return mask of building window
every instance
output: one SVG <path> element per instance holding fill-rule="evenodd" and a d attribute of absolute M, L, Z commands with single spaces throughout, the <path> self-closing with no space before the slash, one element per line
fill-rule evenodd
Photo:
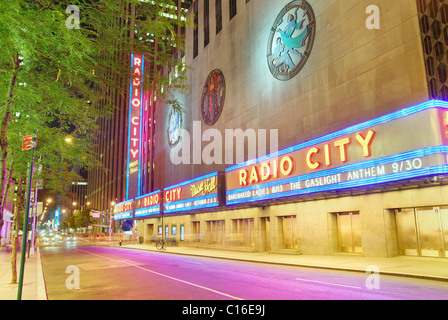
<path fill-rule="evenodd" d="M 218 34 L 222 29 L 222 0 L 215 0 L 215 7 L 216 25 L 216 34 Z"/>
<path fill-rule="evenodd" d="M 236 0 L 229 0 L 229 7 L 230 21 L 237 13 L 237 7 Z"/>
<path fill-rule="evenodd" d="M 194 26 L 195 24 L 193 39 L 193 58 L 196 58 L 198 54 L 198 37 L 199 33 L 198 28 L 198 3 L 196 0 L 194 3 Z"/>
<path fill-rule="evenodd" d="M 209 0 L 204 0 L 204 47 L 208 46 L 209 40 Z"/>

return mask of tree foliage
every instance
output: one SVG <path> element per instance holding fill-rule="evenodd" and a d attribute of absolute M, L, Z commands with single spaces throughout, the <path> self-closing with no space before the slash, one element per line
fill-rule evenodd
<path fill-rule="evenodd" d="M 90 215 L 90 210 L 77 210 L 72 212 L 71 212 L 66 215 L 61 223 L 61 227 L 66 230 L 73 229 L 82 228 L 86 228 L 93 223 L 93 219 Z"/>
<path fill-rule="evenodd" d="M 159 98 L 170 99 L 170 89 L 184 88 L 184 65 L 180 57 L 172 54 L 183 50 L 183 40 L 177 28 L 187 23 L 182 19 L 172 19 L 178 13 L 172 0 L 151 1 L 129 0 L 71 0 L 67 2 L 51 0 L 13 0 L 0 2 L 0 186 L 3 191 L 0 195 L 0 224 L 7 186 L 11 178 L 25 177 L 28 164 L 31 158 L 31 151 L 21 151 L 21 138 L 26 135 L 37 135 L 36 166 L 42 167 L 38 178 L 43 178 L 44 187 L 63 196 L 65 187 L 80 177 L 72 170 L 74 166 L 90 169 L 101 166 L 95 151 L 94 139 L 98 132 L 98 118 L 113 115 L 115 101 L 108 99 L 114 91 L 117 96 L 126 97 L 129 78 L 129 56 L 131 51 L 146 53 L 152 65 L 145 78 L 145 89 L 150 90 Z M 69 29 L 66 23 L 72 13 L 66 13 L 67 5 L 79 6 L 81 22 L 79 29 Z M 173 81 L 162 72 L 162 67 L 168 65 L 178 70 L 178 77 Z M 66 143 L 66 137 L 71 137 L 72 143 Z"/>

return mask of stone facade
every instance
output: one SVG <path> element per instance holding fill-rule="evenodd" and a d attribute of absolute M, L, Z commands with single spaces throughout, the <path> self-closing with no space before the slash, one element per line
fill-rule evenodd
<path fill-rule="evenodd" d="M 312 51 L 306 64 L 297 76 L 288 81 L 279 81 L 272 76 L 268 68 L 266 54 L 268 35 L 277 15 L 289 0 L 253 0 L 249 1 L 237 1 L 237 15 L 229 21 L 229 1 L 222 1 L 222 30 L 215 34 L 215 1 L 210 1 L 210 43 L 204 47 L 203 1 L 198 1 L 198 55 L 193 57 L 193 29 L 187 29 L 186 63 L 193 68 L 188 74 L 189 87 L 187 94 L 179 98 L 184 102 L 183 128 L 192 134 L 194 121 L 201 121 L 203 131 L 212 127 L 222 133 L 227 129 L 278 129 L 278 146 L 280 150 L 428 100 L 427 55 L 424 51 L 421 30 L 423 10 L 420 2 L 405 0 L 379 0 L 374 2 L 380 10 L 380 29 L 369 30 L 366 26 L 366 9 L 371 3 L 365 0 L 308 0 L 314 11 L 316 19 L 316 34 Z M 168 236 L 176 238 L 178 243 L 256 251 L 289 251 L 293 253 L 327 255 L 341 253 L 337 213 L 353 212 L 361 241 L 361 251 L 353 250 L 366 256 L 389 257 L 399 255 L 395 208 L 448 206 L 448 187 L 439 185 L 430 187 L 371 193 L 247 208 L 227 208 L 206 212 L 164 217 L 163 225 L 169 227 Z M 157 122 L 154 189 L 159 189 L 216 171 L 225 171 L 226 164 L 172 164 L 166 130 L 170 105 L 158 105 L 156 112 Z M 226 81 L 226 96 L 224 108 L 218 121 L 211 127 L 203 123 L 201 115 L 201 97 L 203 86 L 210 72 L 215 69 L 222 70 Z M 139 235 L 149 242 L 163 223 L 162 218 L 152 218 L 138 221 Z M 185 239 L 180 240 L 180 227 L 185 229 Z M 176 227 L 176 234 L 172 234 L 172 226 Z"/>

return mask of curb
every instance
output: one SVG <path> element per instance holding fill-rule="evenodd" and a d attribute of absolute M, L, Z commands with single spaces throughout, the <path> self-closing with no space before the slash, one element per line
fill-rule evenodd
<path fill-rule="evenodd" d="M 40 249 L 41 248 L 37 247 L 37 295 L 37 299 L 40 300 L 48 300 L 48 296 L 47 293 L 45 280 L 43 272 L 41 256 L 40 255 Z"/>

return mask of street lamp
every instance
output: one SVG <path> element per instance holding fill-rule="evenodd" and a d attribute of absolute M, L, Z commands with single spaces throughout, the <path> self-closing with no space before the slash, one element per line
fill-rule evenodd
<path fill-rule="evenodd" d="M 115 202 L 113 200 L 111 203 L 112 208 L 111 206 L 111 208 L 109 214 L 110 212 L 110 220 L 109 235 L 109 241 L 111 241 L 112 227 L 112 215 L 113 207 L 115 206 Z"/>

